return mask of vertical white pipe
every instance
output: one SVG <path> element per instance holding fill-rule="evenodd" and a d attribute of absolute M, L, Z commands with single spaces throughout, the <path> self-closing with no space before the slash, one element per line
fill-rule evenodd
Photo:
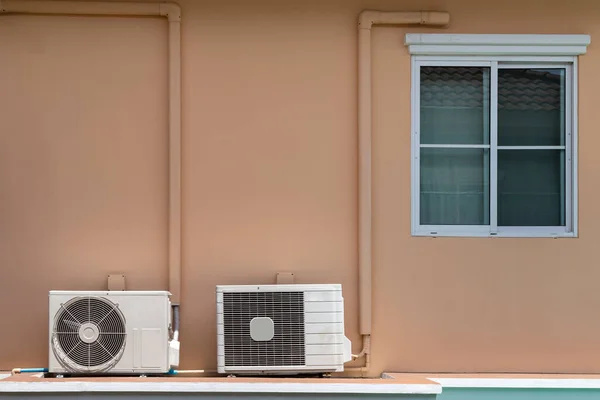
<path fill-rule="evenodd" d="M 358 246 L 359 330 L 363 338 L 363 348 L 360 354 L 353 358 L 365 356 L 365 367 L 351 368 L 346 368 L 347 371 L 355 371 L 366 372 L 370 369 L 371 359 L 372 301 L 372 141 L 372 92 L 371 27 L 376 24 L 395 25 L 409 25 L 413 24 L 439 26 L 447 26 L 449 22 L 449 14 L 444 12 L 385 12 L 366 10 L 359 15 L 358 34 L 358 159 L 359 164 L 358 183 Z"/>
<path fill-rule="evenodd" d="M 169 116 L 169 289 L 172 294 L 172 304 L 180 305 L 181 289 L 181 50 L 180 21 L 169 18 Z"/>
<path fill-rule="evenodd" d="M 359 27 L 358 48 L 359 65 L 358 88 L 358 121 L 359 173 L 358 181 L 359 201 L 359 219 L 358 223 L 359 241 L 359 329 L 361 335 L 371 335 L 371 301 L 372 291 L 371 272 L 372 256 L 371 235 L 372 231 L 371 220 L 371 134 L 372 114 L 371 110 L 372 104 L 371 81 L 371 27 Z"/>

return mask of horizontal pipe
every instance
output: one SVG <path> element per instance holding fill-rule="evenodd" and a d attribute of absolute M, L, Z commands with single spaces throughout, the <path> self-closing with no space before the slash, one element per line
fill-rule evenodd
<path fill-rule="evenodd" d="M 113 3 L 97 2 L 52 1 L 40 1 L 28 0 L 24 1 L 18 0 L 2 0 L 0 4 L 3 12 L 8 12 L 24 14 L 30 13 L 41 14 L 94 15 L 153 15 L 160 16 L 160 8 L 159 3 L 146 3 L 124 2 Z"/>
<path fill-rule="evenodd" d="M 181 12 L 178 4 L 170 3 L 132 2 L 105 2 L 59 1 L 17 0 L 0 0 L 0 12 L 5 13 L 28 14 L 53 14 L 66 15 L 129 16 L 164 16 L 172 20 L 180 20 Z"/>
<path fill-rule="evenodd" d="M 450 15 L 446 12 L 429 11 L 409 12 L 387 12 L 366 10 L 361 13 L 359 19 L 359 28 L 364 29 L 369 29 L 374 25 L 418 25 L 441 26 L 447 26 L 450 21 Z"/>

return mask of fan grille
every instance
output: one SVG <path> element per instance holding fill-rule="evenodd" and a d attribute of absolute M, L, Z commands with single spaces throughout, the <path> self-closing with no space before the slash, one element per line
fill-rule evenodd
<path fill-rule="evenodd" d="M 304 292 L 231 292 L 223 294 L 224 342 L 225 363 L 229 366 L 305 366 Z M 269 341 L 253 341 L 250 332 L 250 321 L 256 317 L 268 317 L 272 319 L 274 324 L 274 337 Z"/>
<path fill-rule="evenodd" d="M 125 319 L 117 305 L 106 299 L 99 297 L 86 296 L 74 298 L 61 306 L 55 317 L 53 336 L 53 349 L 58 360 L 67 370 L 75 372 L 96 372 L 105 371 L 114 367 L 121 357 L 125 348 L 126 334 Z"/>

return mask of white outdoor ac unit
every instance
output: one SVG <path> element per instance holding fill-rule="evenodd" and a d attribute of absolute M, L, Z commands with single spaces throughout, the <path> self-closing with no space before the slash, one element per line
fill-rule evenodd
<path fill-rule="evenodd" d="M 170 341 L 171 304 L 169 299 L 170 293 L 165 291 L 49 291 L 49 372 L 56 374 L 157 374 L 166 373 L 179 362 L 179 342 Z"/>
<path fill-rule="evenodd" d="M 345 362 L 351 361 L 350 341 L 345 337 L 344 326 L 344 306 L 341 284 L 312 284 L 310 285 L 269 285 L 217 286 L 217 312 L 218 372 L 233 374 L 301 374 L 337 372 L 343 371 Z"/>

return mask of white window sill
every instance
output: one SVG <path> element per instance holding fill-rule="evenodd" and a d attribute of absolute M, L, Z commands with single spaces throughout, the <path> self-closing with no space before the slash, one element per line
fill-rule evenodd
<path fill-rule="evenodd" d="M 577 234 L 570 232 L 562 232 L 544 228 L 536 229 L 527 229 L 529 228 L 500 230 L 493 234 L 487 229 L 483 230 L 473 229 L 437 229 L 422 228 L 412 231 L 412 236 L 417 237 L 460 237 L 483 238 L 550 238 L 554 239 L 561 238 L 577 238 Z"/>

